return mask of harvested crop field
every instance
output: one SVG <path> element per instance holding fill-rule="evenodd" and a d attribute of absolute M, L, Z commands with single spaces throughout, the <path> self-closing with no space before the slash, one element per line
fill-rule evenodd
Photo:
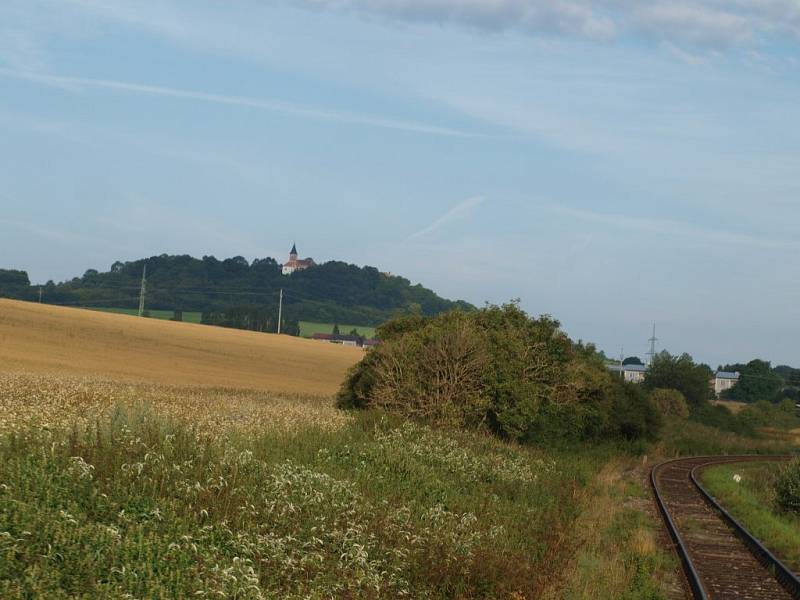
<path fill-rule="evenodd" d="M 167 321 L 0 299 L 0 372 L 23 372 L 31 374 L 67 374 L 144 383 L 179 385 L 225 387 L 285 393 L 328 396 L 336 392 L 348 369 L 363 356 L 362 350 L 284 336 Z"/>

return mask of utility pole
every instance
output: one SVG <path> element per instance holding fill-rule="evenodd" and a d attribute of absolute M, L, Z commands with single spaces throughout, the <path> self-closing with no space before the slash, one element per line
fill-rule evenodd
<path fill-rule="evenodd" d="M 41 305 L 42 301 L 42 288 L 43 287 L 39 286 L 38 295 L 38 301 Z"/>
<path fill-rule="evenodd" d="M 654 357 L 656 353 L 655 352 L 655 343 L 659 340 L 656 336 L 656 332 L 655 323 L 653 324 L 652 337 L 648 340 L 650 343 L 650 350 L 648 354 L 650 358 L 649 361 L 650 366 L 652 366 Z"/>
<path fill-rule="evenodd" d="M 283 291 L 284 290 L 280 289 L 279 298 L 279 310 L 278 314 L 277 333 L 280 334 L 281 332 L 282 310 Z"/>
<path fill-rule="evenodd" d="M 143 267 L 143 273 L 141 282 L 139 303 L 138 314 L 139 317 L 143 317 L 145 305 L 146 285 L 146 263 Z"/>
<path fill-rule="evenodd" d="M 623 363 L 624 361 L 624 346 L 621 346 L 620 356 L 619 357 L 620 375 L 623 379 L 624 377 Z"/>

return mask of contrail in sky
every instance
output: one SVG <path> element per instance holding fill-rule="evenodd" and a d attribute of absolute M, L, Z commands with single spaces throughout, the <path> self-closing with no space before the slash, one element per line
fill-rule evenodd
<path fill-rule="evenodd" d="M 380 116 L 299 105 L 276 100 L 269 100 L 240 96 L 232 96 L 167 87 L 112 80 L 51 75 L 0 68 L 0 76 L 26 80 L 67 89 L 77 89 L 88 87 L 147 95 L 193 100 L 217 104 L 239 106 L 253 108 L 295 116 L 335 122 L 340 122 L 417 133 L 442 136 L 470 138 L 487 137 L 456 129 L 410 121 L 397 120 Z"/>

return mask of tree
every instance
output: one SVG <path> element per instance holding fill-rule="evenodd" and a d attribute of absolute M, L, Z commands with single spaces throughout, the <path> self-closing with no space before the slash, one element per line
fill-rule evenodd
<path fill-rule="evenodd" d="M 335 323 L 332 330 L 332 335 L 336 336 L 339 335 L 340 335 L 340 329 L 338 325 L 338 323 Z"/>
<path fill-rule="evenodd" d="M 778 395 L 784 384 L 783 379 L 773 371 L 769 362 L 758 359 L 754 359 L 741 368 L 739 381 L 731 389 L 727 390 L 723 394 L 725 398 L 738 401 L 751 403 L 763 400 L 773 400 Z"/>
<path fill-rule="evenodd" d="M 629 356 L 622 361 L 622 365 L 644 365 L 644 363 L 639 357 L 635 356 Z"/>
<path fill-rule="evenodd" d="M 712 373 L 708 366 L 696 364 L 690 355 L 685 353 L 679 356 L 674 356 L 665 351 L 655 355 L 644 380 L 644 387 L 652 391 L 660 388 L 676 390 L 683 394 L 690 407 L 700 407 L 709 401 L 713 393 L 710 386 L 710 380 Z"/>

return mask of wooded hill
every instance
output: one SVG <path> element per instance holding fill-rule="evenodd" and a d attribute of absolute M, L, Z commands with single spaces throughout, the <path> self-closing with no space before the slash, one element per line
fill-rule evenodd
<path fill-rule="evenodd" d="M 282 276 L 280 264 L 273 258 L 256 259 L 251 263 L 241 256 L 220 260 L 208 255 L 200 259 L 189 256 L 161 255 L 129 262 L 115 262 L 106 273 L 91 268 L 81 276 L 59 283 L 49 281 L 41 286 L 32 285 L 25 271 L 0 270 L 0 296 L 33 301 L 38 300 L 41 287 L 43 303 L 73 306 L 127 308 L 137 308 L 143 268 L 147 270 L 146 308 L 156 310 L 201 311 L 205 323 L 264 331 L 274 331 L 276 327 L 279 291 L 284 290 L 283 320 L 285 333 L 296 333 L 298 320 L 375 326 L 402 312 L 435 315 L 454 308 L 470 310 L 475 308 L 466 302 L 443 299 L 420 284 L 413 285 L 406 278 L 381 273 L 375 267 L 362 267 L 337 261 L 328 262 L 288 276 Z"/>

